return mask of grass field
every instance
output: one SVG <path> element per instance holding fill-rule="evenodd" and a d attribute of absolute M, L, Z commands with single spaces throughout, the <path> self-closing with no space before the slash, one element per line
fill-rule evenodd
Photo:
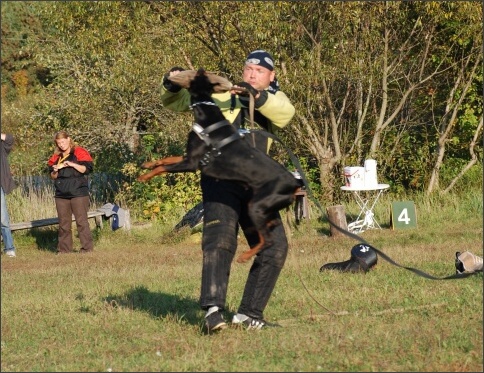
<path fill-rule="evenodd" d="M 483 371 L 483 273 L 465 279 L 440 281 L 426 279 L 379 259 L 378 264 L 367 274 L 352 274 L 318 270 L 322 264 L 349 259 L 351 247 L 358 242 L 350 238 L 334 238 L 328 235 L 329 224 L 313 219 L 291 228 L 289 256 L 265 313 L 266 320 L 279 323 L 282 327 L 253 332 L 231 327 L 216 335 L 206 335 L 203 330 L 203 313 L 198 307 L 201 267 L 200 233 L 172 235 L 168 226 L 134 224 L 131 231 L 105 229 L 96 233 L 95 251 L 90 254 L 55 255 L 56 227 L 14 233 L 17 249 L 17 258 L 1 257 L 1 371 L 57 371 L 127 372 L 170 371 L 397 371 L 472 372 Z M 360 235 L 402 265 L 418 268 L 439 278 L 455 273 L 454 252 L 468 250 L 482 257 L 482 194 L 476 194 L 465 200 L 434 201 L 416 200 L 419 222 L 417 228 L 398 230 L 390 229 L 388 208 L 391 196 L 382 200 L 377 216 L 384 229 L 366 231 Z M 237 308 L 250 265 L 233 262 L 225 317 L 229 320 Z M 238 251 L 247 250 L 245 242 L 240 238 Z"/>

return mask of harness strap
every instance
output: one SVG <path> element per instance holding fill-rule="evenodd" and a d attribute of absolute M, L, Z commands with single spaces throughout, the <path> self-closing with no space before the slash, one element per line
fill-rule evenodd
<path fill-rule="evenodd" d="M 230 143 L 234 141 L 243 137 L 243 135 L 238 132 L 220 141 L 214 145 L 214 148 L 220 149 Z"/>
<path fill-rule="evenodd" d="M 226 120 L 222 120 L 211 125 L 206 128 L 204 128 L 200 125 L 197 123 L 193 123 L 192 128 L 192 129 L 206 145 L 211 146 L 212 142 L 209 137 L 209 134 L 214 131 L 222 127 L 231 124 Z"/>
<path fill-rule="evenodd" d="M 211 154 L 213 150 L 218 152 L 214 156 L 220 155 L 220 149 L 230 143 L 234 141 L 243 137 L 242 133 L 237 132 L 222 140 L 217 142 L 213 142 L 210 138 L 209 134 L 214 131 L 227 125 L 231 125 L 228 120 L 222 120 L 211 125 L 206 128 L 203 127 L 197 123 L 193 123 L 192 129 L 200 138 L 206 145 L 212 148 L 208 153 Z"/>
<path fill-rule="evenodd" d="M 234 141 L 244 137 L 244 135 L 238 132 L 218 142 L 213 144 L 209 143 L 208 145 L 212 147 L 212 148 L 205 153 L 200 161 L 200 165 L 203 166 L 207 166 L 210 162 L 211 158 L 215 158 L 221 155 L 222 154 L 220 150 L 223 147 Z M 210 142 L 209 138 L 207 137 L 208 141 Z"/>
<path fill-rule="evenodd" d="M 195 123 L 192 125 L 192 129 L 207 146 L 209 146 L 211 145 L 210 138 L 207 136 L 209 135 L 204 135 L 203 132 L 204 129 L 198 123 Z"/>
<path fill-rule="evenodd" d="M 202 134 L 207 135 L 212 132 L 224 126 L 229 125 L 230 125 L 230 122 L 227 120 L 223 120 L 218 122 L 217 122 L 203 129 Z"/>

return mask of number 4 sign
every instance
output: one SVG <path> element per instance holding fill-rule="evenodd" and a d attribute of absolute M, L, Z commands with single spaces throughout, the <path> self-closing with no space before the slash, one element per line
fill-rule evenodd
<path fill-rule="evenodd" d="M 392 229 L 401 229 L 412 228 L 417 226 L 416 210 L 415 205 L 413 201 L 402 201 L 400 202 L 393 202 L 391 206 L 391 215 Z"/>

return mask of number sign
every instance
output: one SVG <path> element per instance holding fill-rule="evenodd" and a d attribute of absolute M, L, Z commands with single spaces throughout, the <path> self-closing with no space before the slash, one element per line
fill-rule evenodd
<path fill-rule="evenodd" d="M 401 201 L 399 202 L 393 202 L 391 208 L 391 213 L 392 229 L 400 229 L 413 228 L 417 226 L 416 210 L 415 205 L 413 201 Z"/>

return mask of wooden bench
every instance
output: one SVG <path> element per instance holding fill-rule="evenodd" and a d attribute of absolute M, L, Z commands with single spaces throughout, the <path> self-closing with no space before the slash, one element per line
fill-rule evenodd
<path fill-rule="evenodd" d="M 10 227 L 11 231 L 47 226 L 57 224 L 59 222 L 57 217 L 53 218 L 34 220 L 28 222 L 12 223 L 11 222 Z M 100 211 L 94 210 L 96 211 L 88 211 L 88 218 L 94 218 L 97 227 L 103 229 L 103 221 L 105 217 L 105 213 Z M 129 230 L 130 228 L 129 213 L 130 212 L 126 211 L 126 220 L 125 224 L 122 228 Z M 72 221 L 76 221 L 73 215 L 72 217 Z M 111 215 L 109 218 L 113 217 Z"/>

